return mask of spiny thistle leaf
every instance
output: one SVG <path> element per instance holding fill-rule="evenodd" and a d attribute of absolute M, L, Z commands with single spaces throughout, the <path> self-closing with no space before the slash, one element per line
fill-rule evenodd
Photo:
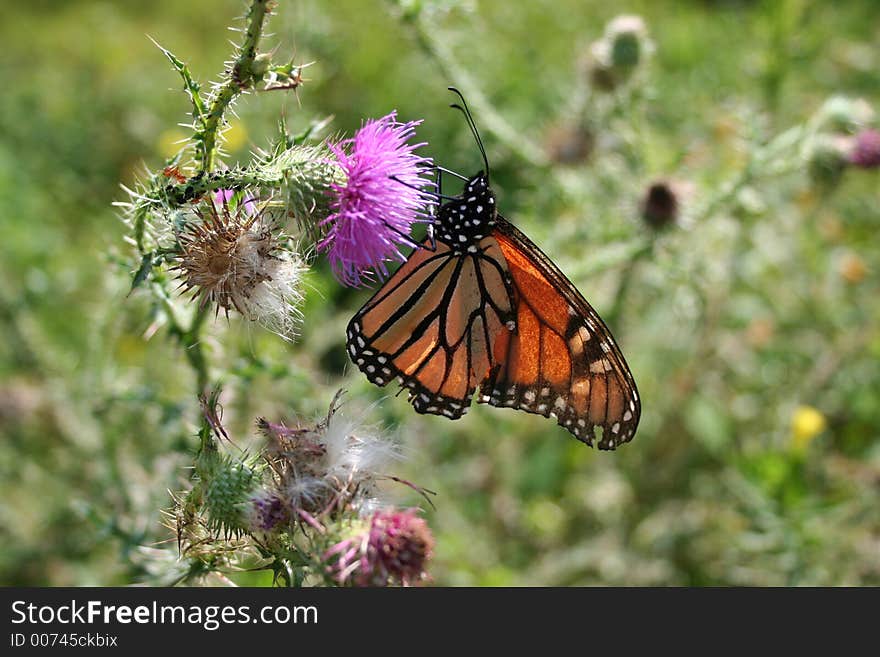
<path fill-rule="evenodd" d="M 186 64 L 167 49 L 163 47 L 151 37 L 148 37 L 154 44 L 168 59 L 174 68 L 182 78 L 184 85 L 184 90 L 189 97 L 193 106 L 193 117 L 197 122 L 202 122 L 205 111 L 205 106 L 200 94 L 200 84 L 194 80 Z"/>
<path fill-rule="evenodd" d="M 138 269 L 133 276 L 131 286 L 129 293 L 133 292 L 137 288 L 146 281 L 153 267 L 153 252 L 150 252 L 143 255 Z"/>

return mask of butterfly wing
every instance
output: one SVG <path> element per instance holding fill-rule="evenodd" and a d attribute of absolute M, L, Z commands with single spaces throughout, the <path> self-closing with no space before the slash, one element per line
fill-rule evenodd
<path fill-rule="evenodd" d="M 479 402 L 501 407 L 511 407 L 557 419 L 558 423 L 582 441 L 591 444 L 596 438 L 600 449 L 612 449 L 632 439 L 639 421 L 641 409 L 635 381 L 611 333 L 595 311 L 574 286 L 547 256 L 519 230 L 499 216 L 493 234 L 504 257 L 511 279 L 516 317 L 516 331 L 501 333 L 494 347 L 496 365 L 480 383 Z M 596 428 L 601 428 L 601 436 L 596 436 Z"/>
<path fill-rule="evenodd" d="M 409 391 L 410 401 L 417 412 L 439 414 L 456 420 L 467 411 L 477 384 L 499 365 L 495 359 L 496 343 L 512 330 L 506 327 L 513 317 L 509 280 L 504 257 L 496 240 L 488 236 L 481 240 L 473 253 L 454 253 L 444 242 L 437 242 L 436 251 L 430 251 L 425 241 L 350 321 L 347 332 L 349 354 L 353 361 L 372 383 L 383 386 L 395 378 Z"/>

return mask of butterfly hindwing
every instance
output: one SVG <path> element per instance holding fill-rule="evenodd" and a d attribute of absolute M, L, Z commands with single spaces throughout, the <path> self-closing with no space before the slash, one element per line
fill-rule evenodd
<path fill-rule="evenodd" d="M 512 280 L 514 305 L 516 309 L 516 330 L 499 341 L 496 352 L 497 365 L 481 383 L 478 401 L 501 407 L 511 407 L 551 417 L 578 438 L 591 445 L 596 438 L 601 449 L 612 449 L 632 438 L 639 422 L 640 404 L 634 380 L 616 343 L 600 317 L 559 269 L 525 235 L 499 216 L 494 235 L 504 256 Z M 596 428 L 601 428 L 601 436 L 596 436 Z"/>

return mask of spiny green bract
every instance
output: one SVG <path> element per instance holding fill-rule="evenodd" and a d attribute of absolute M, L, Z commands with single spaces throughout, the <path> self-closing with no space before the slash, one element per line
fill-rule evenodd
<path fill-rule="evenodd" d="M 203 493 L 204 497 L 204 507 L 209 525 L 212 529 L 237 534 L 246 528 L 245 506 L 249 499 L 255 492 L 261 480 L 259 469 L 253 464 L 228 458 L 222 457 L 211 467 L 210 476 L 205 476 Z"/>

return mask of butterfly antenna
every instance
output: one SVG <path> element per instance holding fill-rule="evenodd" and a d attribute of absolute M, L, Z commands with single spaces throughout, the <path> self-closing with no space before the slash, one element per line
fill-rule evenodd
<path fill-rule="evenodd" d="M 480 150 L 484 162 L 487 180 L 489 177 L 489 163 L 483 143 L 471 113 L 462 93 L 457 88 L 449 86 L 448 90 L 454 93 L 460 98 L 462 105 L 454 103 L 449 106 L 462 112 L 465 117 Z"/>

